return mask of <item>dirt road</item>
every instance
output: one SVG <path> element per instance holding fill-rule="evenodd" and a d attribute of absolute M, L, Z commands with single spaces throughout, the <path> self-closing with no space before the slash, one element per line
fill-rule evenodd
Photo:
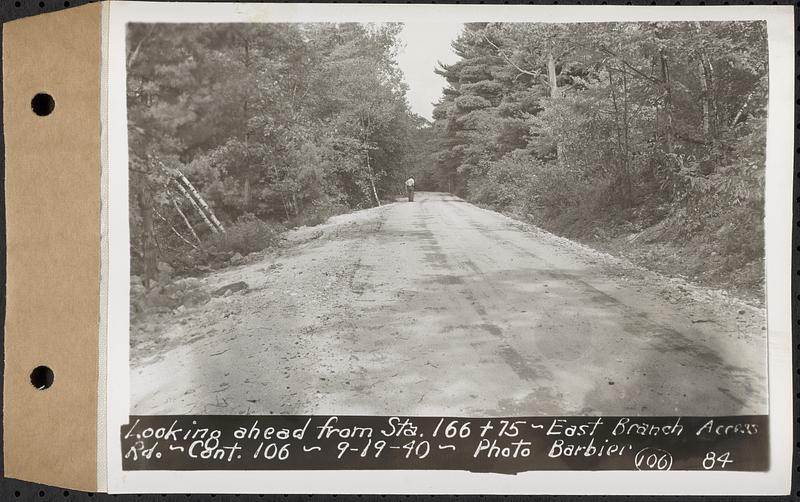
<path fill-rule="evenodd" d="M 283 251 L 251 258 L 248 264 L 214 273 L 202 280 L 208 291 L 235 281 L 247 281 L 249 290 L 214 299 L 201 307 L 150 319 L 147 326 L 134 327 L 131 361 L 132 414 L 379 414 L 467 416 L 605 414 L 658 415 L 714 415 L 767 413 L 765 312 L 721 293 L 658 275 L 446 194 L 420 192 L 413 203 L 401 202 L 333 218 L 325 225 L 293 231 Z"/>

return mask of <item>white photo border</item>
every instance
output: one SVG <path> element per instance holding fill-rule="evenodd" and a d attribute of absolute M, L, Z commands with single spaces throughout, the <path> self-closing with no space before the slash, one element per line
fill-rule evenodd
<path fill-rule="evenodd" d="M 101 375 L 99 392 L 105 395 L 106 409 L 99 412 L 98 426 L 100 447 L 98 465 L 99 488 L 114 493 L 189 493 L 498 494 L 739 495 L 787 495 L 791 488 L 793 440 L 791 279 L 794 106 L 794 6 L 679 6 L 605 6 L 298 4 L 175 3 L 113 1 L 104 3 L 105 42 L 103 68 L 106 81 L 103 130 L 109 141 L 104 156 L 104 231 L 103 290 L 107 292 L 105 334 L 101 332 Z M 770 471 L 762 472 L 529 471 L 514 475 L 435 470 L 327 471 L 122 471 L 120 429 L 129 419 L 129 277 L 128 162 L 126 79 L 126 23 L 388 22 L 448 23 L 477 21 L 546 22 L 699 21 L 763 20 L 767 22 L 769 53 L 769 96 L 767 131 L 765 222 L 770 430 Z"/>

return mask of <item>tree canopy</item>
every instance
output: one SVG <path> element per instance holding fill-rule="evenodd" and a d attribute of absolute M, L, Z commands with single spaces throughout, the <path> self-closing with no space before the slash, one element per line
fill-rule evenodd
<path fill-rule="evenodd" d="M 180 261 L 183 256 L 232 250 L 230 225 L 248 227 L 257 234 L 273 223 L 292 224 L 318 221 L 336 212 L 375 205 L 395 192 L 407 173 L 404 160 L 412 149 L 410 141 L 423 121 L 409 111 L 405 96 L 406 87 L 395 61 L 400 24 L 280 24 L 130 24 L 128 32 L 128 102 L 130 169 L 131 254 L 133 270 L 153 278 L 160 260 Z M 214 236 L 225 232 L 227 239 Z"/>
<path fill-rule="evenodd" d="M 449 83 L 435 109 L 430 154 L 436 159 L 430 173 L 440 190 L 449 188 L 468 199 L 515 211 L 552 230 L 575 237 L 592 237 L 603 231 L 632 234 L 659 223 L 678 242 L 701 236 L 716 250 L 731 257 L 724 271 L 751 264 L 754 276 L 763 275 L 763 197 L 767 78 L 767 36 L 764 22 L 659 22 L 655 23 L 475 23 L 467 25 L 452 47 L 461 59 L 436 69 Z"/>
<path fill-rule="evenodd" d="M 128 101 L 130 168 L 131 257 L 134 272 L 153 278 L 161 260 L 187 267 L 264 248 L 279 238 L 281 226 L 321 222 L 334 213 L 377 205 L 396 194 L 406 176 L 414 175 L 419 189 L 446 190 L 497 209 L 511 211 L 559 234 L 585 239 L 629 237 L 694 246 L 698 270 L 711 267 L 719 274 L 742 273 L 742 284 L 756 285 L 763 279 L 763 202 L 768 62 L 766 26 L 763 22 L 641 22 L 633 23 L 470 23 L 451 45 L 460 60 L 434 69 L 447 81 L 430 123 L 408 111 L 405 82 L 396 62 L 400 24 L 130 24 L 128 31 Z M 726 259 L 711 266 L 702 259 L 711 252 Z"/>

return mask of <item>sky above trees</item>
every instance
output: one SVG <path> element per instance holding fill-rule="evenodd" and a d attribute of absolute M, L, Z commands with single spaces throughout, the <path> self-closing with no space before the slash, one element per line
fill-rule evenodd
<path fill-rule="evenodd" d="M 445 79 L 434 72 L 437 62 L 454 63 L 458 58 L 451 46 L 452 41 L 456 39 L 463 28 L 463 23 L 452 23 L 433 22 L 429 23 L 406 23 L 398 36 L 404 47 L 398 52 L 397 62 L 404 74 L 406 82 L 409 86 L 407 97 L 411 111 L 431 121 L 434 103 L 441 97 L 442 90 L 447 84 Z"/>

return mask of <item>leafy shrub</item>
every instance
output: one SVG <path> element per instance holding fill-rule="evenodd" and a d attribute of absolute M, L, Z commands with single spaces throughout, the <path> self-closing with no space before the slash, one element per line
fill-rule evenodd
<path fill-rule="evenodd" d="M 315 200 L 298 215 L 288 220 L 287 226 L 291 227 L 304 226 L 314 226 L 323 223 L 333 216 L 349 212 L 350 208 L 345 204 L 337 200 L 325 199 L 320 200 Z"/>
<path fill-rule="evenodd" d="M 227 227 L 225 232 L 213 234 L 207 239 L 208 250 L 220 253 L 238 253 L 243 255 L 262 250 L 277 244 L 284 230 L 282 225 L 265 222 L 246 212 L 232 224 Z"/>
<path fill-rule="evenodd" d="M 499 160 L 490 163 L 485 176 L 481 178 L 468 181 L 468 191 L 476 202 L 487 204 L 498 209 L 508 209 L 526 199 L 525 194 L 531 190 L 536 181 L 538 162 L 524 152 L 514 152 Z"/>

